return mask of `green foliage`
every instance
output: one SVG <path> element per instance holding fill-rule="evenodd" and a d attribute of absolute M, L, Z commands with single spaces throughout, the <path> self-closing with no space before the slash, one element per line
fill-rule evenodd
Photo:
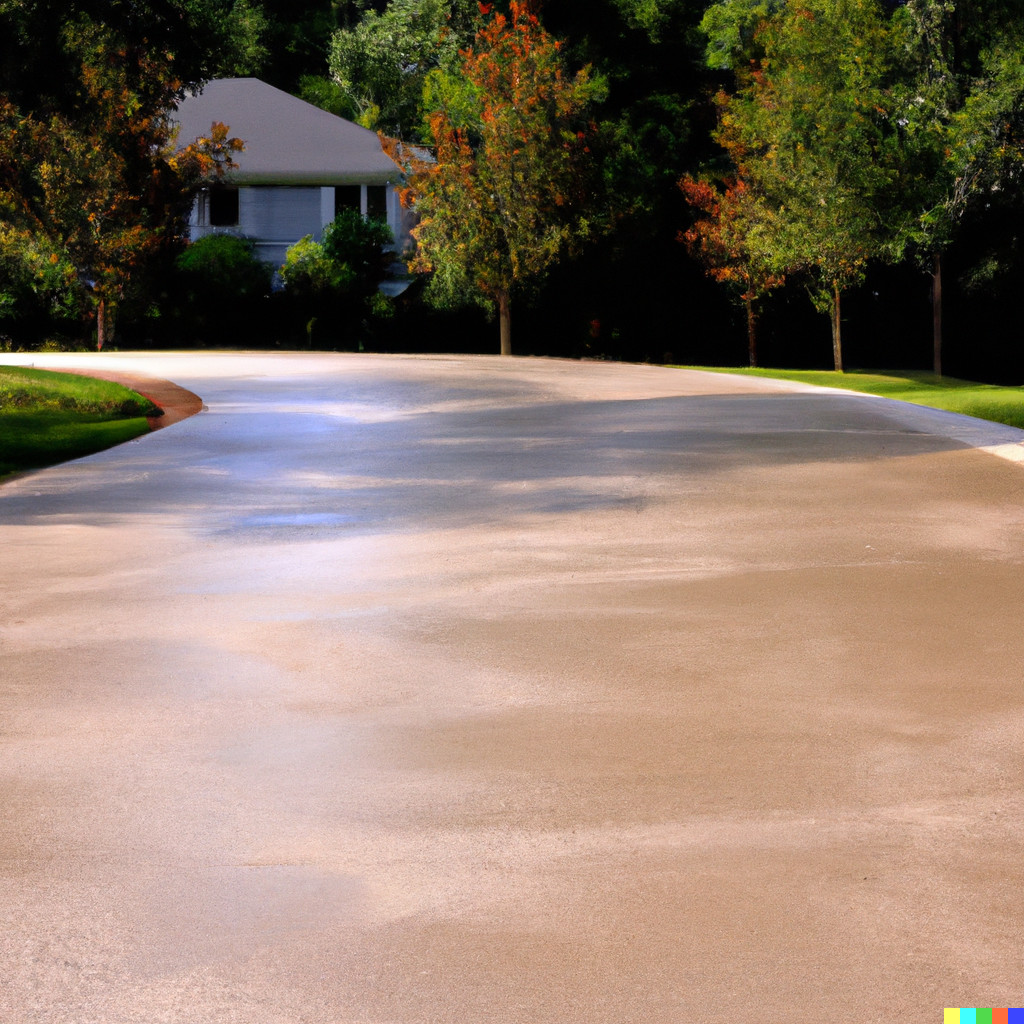
<path fill-rule="evenodd" d="M 69 45 L 68 26 L 88 24 L 100 27 L 107 38 L 116 42 L 112 48 L 133 92 L 146 97 L 147 102 L 167 89 L 179 95 L 207 79 L 250 64 L 261 28 L 262 8 L 252 0 L 59 0 L 25 0 L 0 6 L 0 94 L 25 113 L 40 117 L 55 113 L 74 116 L 80 110 L 82 52 Z M 150 78 L 147 67 L 152 60 L 167 62 L 169 73 L 157 79 Z"/>
<path fill-rule="evenodd" d="M 271 287 L 272 269 L 257 258 L 252 242 L 234 235 L 217 233 L 206 235 L 187 246 L 176 258 L 175 264 L 187 286 L 195 294 L 217 296 L 220 301 L 228 302 L 265 294 Z"/>
<path fill-rule="evenodd" d="M 217 77 L 255 77 L 260 74 L 270 54 L 265 39 L 270 22 L 259 0 L 234 0 L 230 9 L 224 13 L 221 35 L 225 43 L 223 54 L 217 69 Z"/>
<path fill-rule="evenodd" d="M 439 70 L 431 74 L 427 94 L 433 108 L 427 117 L 437 162 L 420 166 L 411 183 L 421 220 L 414 232 L 420 247 L 412 268 L 435 273 L 436 286 L 448 302 L 473 287 L 498 306 L 502 322 L 502 352 L 509 352 L 509 306 L 513 290 L 540 279 L 559 257 L 596 232 L 602 212 L 593 205 L 595 178 L 591 148 L 596 128 L 590 118 L 590 106 L 603 95 L 604 85 L 585 68 L 570 76 L 564 67 L 558 42 L 544 31 L 537 20 L 513 2 L 510 20 L 499 14 L 479 31 L 472 49 L 466 52 L 458 77 Z"/>
<path fill-rule="evenodd" d="M 304 76 L 323 75 L 326 71 L 326 57 L 332 33 L 338 29 L 349 9 L 360 9 L 365 5 L 359 0 L 260 0 L 268 25 L 262 37 L 263 45 L 268 49 L 268 55 L 259 77 L 273 85 L 293 93 L 300 92 L 300 82 Z"/>
<path fill-rule="evenodd" d="M 73 321 L 82 313 L 76 270 L 62 252 L 53 248 L 45 238 L 7 222 L 0 222 L 0 321 L 22 322 L 34 316 L 46 321 Z"/>
<path fill-rule="evenodd" d="M 381 248 L 391 243 L 391 232 L 383 221 L 364 219 L 355 211 L 343 211 L 325 228 L 322 240 L 318 242 L 308 235 L 288 249 L 285 262 L 279 272 L 284 285 L 292 324 L 302 324 L 309 345 L 316 340 L 328 341 L 333 346 L 363 339 L 368 329 L 368 321 L 392 312 L 385 298 L 378 295 L 378 284 L 385 277 L 388 263 L 392 257 Z"/>
<path fill-rule="evenodd" d="M 316 299 L 335 297 L 348 293 L 354 286 L 356 279 L 356 272 L 346 264 L 339 263 L 327 255 L 322 244 L 315 241 L 311 235 L 306 235 L 287 250 L 285 262 L 279 272 L 287 291 L 295 297 Z"/>
<path fill-rule="evenodd" d="M 806 0 L 788 7 L 764 26 L 764 62 L 734 97 L 723 97 L 721 125 L 717 136 L 762 204 L 756 241 L 777 273 L 806 275 L 813 304 L 831 317 L 835 368 L 842 369 L 840 301 L 844 289 L 861 280 L 870 259 L 886 255 L 893 235 L 891 222 L 883 214 L 895 175 L 886 87 L 890 72 L 887 24 L 877 0 Z"/>
<path fill-rule="evenodd" d="M 242 335 L 251 335 L 259 329 L 266 316 L 266 307 L 271 291 L 273 268 L 258 259 L 251 241 L 233 235 L 216 233 L 204 236 L 187 246 L 175 259 L 175 272 L 169 281 L 165 308 L 169 324 L 178 338 L 202 340 L 222 344 Z"/>
<path fill-rule="evenodd" d="M 368 293 L 375 291 L 377 285 L 386 275 L 387 266 L 392 257 L 385 249 L 393 243 L 393 234 L 384 219 L 364 218 L 355 210 L 344 210 L 324 230 L 321 245 L 326 258 L 341 266 L 347 266 Z"/>
<path fill-rule="evenodd" d="M 685 20 L 692 5 L 688 0 L 614 0 L 614 4 L 629 27 L 642 29 L 654 43 L 659 41 L 665 32 L 671 28 L 673 24 Z"/>
<path fill-rule="evenodd" d="M 384 277 L 390 257 L 383 248 L 391 243 L 392 235 L 386 223 L 380 220 L 362 218 L 358 212 L 347 210 L 341 212 L 324 230 L 322 240 L 318 243 L 309 234 L 289 248 L 280 273 L 287 290 L 294 295 L 312 297 L 362 298 L 373 294 Z"/>
<path fill-rule="evenodd" d="M 360 115 L 349 96 L 336 81 L 326 76 L 312 75 L 305 75 L 300 78 L 298 85 L 298 96 L 304 101 L 345 119 L 354 120 Z"/>
<path fill-rule="evenodd" d="M 962 107 L 952 118 L 952 141 L 949 158 L 956 170 L 951 202 L 963 205 L 983 191 L 1018 190 L 1024 168 L 1024 24 L 1023 18 L 1015 24 L 1005 26 L 997 39 L 980 52 L 980 70 Z"/>
<path fill-rule="evenodd" d="M 330 71 L 361 125 L 398 137 L 418 138 L 422 125 L 423 80 L 436 68 L 452 69 L 457 62 L 459 49 L 471 40 L 478 9 L 476 0 L 392 0 L 383 12 L 367 11 L 355 27 L 338 30 L 332 37 L 328 62 Z"/>
<path fill-rule="evenodd" d="M 750 62 L 761 57 L 763 52 L 758 40 L 758 30 L 781 8 L 783 0 L 719 0 L 707 9 L 699 26 L 707 41 L 705 56 L 708 66 L 717 70 L 731 70 L 743 73 Z"/>
<path fill-rule="evenodd" d="M 104 14 L 94 16 L 88 3 L 72 3 L 66 17 L 54 19 L 55 25 L 39 25 L 39 5 L 26 5 L 18 31 L 37 26 L 57 51 L 50 78 L 34 79 L 35 91 L 0 74 L 9 92 L 0 94 L 0 212 L 10 229 L 4 245 L 8 301 L 16 297 L 18 274 L 10 270 L 15 255 L 22 256 L 21 281 L 39 280 L 31 255 L 42 248 L 62 276 L 56 289 L 52 273 L 34 289 L 37 297 L 43 289 L 64 306 L 73 281 L 80 297 L 93 308 L 98 348 L 112 337 L 118 308 L 133 301 L 151 266 L 179 242 L 193 187 L 204 177 L 218 175 L 240 144 L 211 127 L 211 138 L 186 147 L 184 152 L 172 156 L 173 136 L 170 114 L 184 87 L 179 70 L 198 75 L 203 65 L 194 52 L 191 65 L 154 43 L 165 29 L 174 35 L 155 12 L 149 28 L 135 20 L 144 5 L 112 3 Z M 10 243 L 15 235 L 27 241 L 19 247 Z"/>
<path fill-rule="evenodd" d="M 893 88 L 894 116 L 900 128 L 900 201 L 910 214 L 901 243 L 926 261 L 949 246 L 972 203 L 1013 182 L 1021 167 L 1021 144 L 1024 127 L 1020 112 L 1024 101 L 1024 11 L 1013 17 L 1006 10 L 997 30 L 992 21 L 992 12 L 981 14 L 968 26 L 959 24 L 965 12 L 948 0 L 911 0 L 894 15 L 892 32 L 899 74 Z"/>

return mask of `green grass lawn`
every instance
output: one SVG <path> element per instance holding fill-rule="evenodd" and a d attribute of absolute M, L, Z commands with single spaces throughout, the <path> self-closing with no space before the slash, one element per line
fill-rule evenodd
<path fill-rule="evenodd" d="M 751 368 L 690 367 L 710 371 L 798 381 L 809 384 L 868 393 L 967 415 L 1024 429 L 1024 388 L 981 384 L 949 377 L 937 377 L 932 373 L 911 371 L 853 371 L 841 374 L 833 371 L 782 370 Z"/>
<path fill-rule="evenodd" d="M 0 366 L 0 478 L 16 472 L 39 468 L 86 455 L 129 440 L 148 431 L 147 417 L 158 413 L 157 407 L 141 396 L 119 384 L 76 375 L 20 367 Z"/>

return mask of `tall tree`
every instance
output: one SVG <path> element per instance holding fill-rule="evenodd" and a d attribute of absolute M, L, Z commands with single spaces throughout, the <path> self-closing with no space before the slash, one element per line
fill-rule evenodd
<path fill-rule="evenodd" d="M 758 366 L 757 330 L 758 304 L 765 294 L 784 283 L 784 276 L 775 270 L 770 247 L 765 245 L 765 233 L 771 231 L 772 212 L 742 177 L 729 178 L 719 183 L 687 175 L 679 183 L 687 202 L 699 212 L 694 222 L 680 237 L 690 252 L 704 264 L 707 273 L 715 280 L 730 286 L 743 304 L 746 315 L 749 366 Z"/>
<path fill-rule="evenodd" d="M 337 30 L 332 36 L 328 60 L 330 74 L 341 90 L 358 122 L 366 127 L 409 140 L 420 138 L 423 130 L 423 93 L 426 76 L 434 69 L 443 68 L 453 72 L 458 65 L 460 50 L 472 42 L 479 13 L 477 0 L 392 0 L 383 12 L 367 11 L 355 25 Z"/>
<path fill-rule="evenodd" d="M 946 0 L 909 0 L 894 13 L 892 38 L 900 75 L 893 89 L 893 117 L 899 128 L 899 199 L 909 212 L 899 244 L 932 274 L 933 370 L 942 373 L 943 257 L 972 208 L 987 196 L 1007 191 L 1021 167 L 1021 112 L 1024 102 L 1024 6 L 1018 2 L 975 3 L 970 0 L 954 5 Z"/>
<path fill-rule="evenodd" d="M 789 4 L 764 24 L 762 64 L 734 96 L 724 98 L 718 137 L 727 150 L 742 150 L 746 155 L 746 179 L 777 213 L 765 239 L 778 272 L 805 274 L 814 306 L 830 317 L 834 367 L 843 370 L 841 297 L 847 288 L 861 279 L 870 259 L 885 254 L 892 238 L 886 194 L 893 180 L 886 90 L 889 75 L 888 24 L 877 0 L 803 0 Z"/>
<path fill-rule="evenodd" d="M 244 50 L 256 44 L 260 30 L 254 0 L 0 0 L 0 94 L 24 113 L 38 115 L 56 112 L 74 117 L 81 99 L 80 58 L 68 44 L 67 27 L 85 21 L 99 27 L 113 40 L 125 74 L 134 77 L 133 86 L 143 95 L 149 86 L 137 74 L 145 72 L 144 54 L 166 60 L 177 92 L 191 88 L 244 62 Z"/>
<path fill-rule="evenodd" d="M 562 254 L 594 233 L 601 214 L 594 206 L 593 125 L 588 112 L 604 89 L 585 68 L 570 75 L 563 63 L 560 44 L 542 28 L 537 18 L 513 1 L 510 15 L 496 14 L 479 31 L 472 47 L 464 52 L 458 76 L 437 69 L 427 79 L 428 127 L 437 158 L 409 182 L 421 220 L 414 232 L 419 246 L 413 269 L 434 272 L 433 289 L 448 297 L 476 293 L 499 310 L 501 354 L 511 354 L 511 306 L 515 292 L 540 279 Z"/>
<path fill-rule="evenodd" d="M 77 79 L 68 78 L 53 95 L 21 95 L 23 103 L 36 102 L 29 112 L 0 97 L 0 212 L 23 243 L 6 254 L 46 251 L 53 267 L 72 266 L 79 286 L 94 311 L 98 348 L 108 343 L 119 304 L 145 263 L 179 238 L 194 187 L 205 178 L 219 174 L 242 143 L 228 138 L 225 126 L 211 127 L 211 137 L 183 146 L 176 154 L 171 114 L 183 84 L 176 76 L 171 54 L 144 45 L 145 40 L 130 41 L 107 26 L 83 15 L 63 24 L 61 39 L 66 63 L 76 67 Z"/>
<path fill-rule="evenodd" d="M 267 26 L 261 37 L 267 52 L 259 77 L 286 91 L 297 93 L 305 76 L 327 77 L 327 54 L 332 34 L 350 18 L 368 6 L 363 0 L 260 0 Z"/>

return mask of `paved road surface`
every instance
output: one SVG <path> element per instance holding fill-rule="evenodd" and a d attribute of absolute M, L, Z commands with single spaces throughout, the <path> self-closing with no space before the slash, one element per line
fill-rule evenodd
<path fill-rule="evenodd" d="M 1024 1006 L 1024 570 L 1024 468 L 978 449 L 989 442 L 1014 447 L 1023 435 L 876 400 L 652 367 L 482 358 L 172 354 L 49 358 L 48 365 L 73 363 L 173 379 L 204 398 L 203 413 L 118 449 L 0 486 L 0 1021 L 12 1024 L 559 1024 L 937 1021 L 944 1006 Z"/>

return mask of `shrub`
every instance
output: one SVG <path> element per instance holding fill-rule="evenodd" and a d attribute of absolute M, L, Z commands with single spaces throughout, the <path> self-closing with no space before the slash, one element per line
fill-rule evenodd
<path fill-rule="evenodd" d="M 252 241 L 234 235 L 210 233 L 189 245 L 176 259 L 174 279 L 171 283 L 169 308 L 171 323 L 176 332 L 184 332 L 199 340 L 223 342 L 227 338 L 261 333 L 264 327 L 264 311 L 271 289 L 273 269 L 258 259 Z"/>
<path fill-rule="evenodd" d="M 279 270 L 287 292 L 298 298 L 328 299 L 342 296 L 351 290 L 355 280 L 355 274 L 346 264 L 337 262 L 327 255 L 322 244 L 314 241 L 311 235 L 307 235 L 288 249 L 284 265 Z"/>
<path fill-rule="evenodd" d="M 263 296 L 270 289 L 272 269 L 257 258 L 253 242 L 237 236 L 226 234 L 209 234 L 192 243 L 177 257 L 176 266 L 183 273 L 186 286 L 198 292 L 224 299 Z"/>
<path fill-rule="evenodd" d="M 386 277 L 388 265 L 394 257 L 384 249 L 393 242 L 393 235 L 385 221 L 377 219 L 364 219 L 354 210 L 342 211 L 325 229 L 322 242 L 324 254 L 336 263 L 346 265 L 355 275 L 355 282 L 368 295 L 373 293 L 380 282 Z"/>
<path fill-rule="evenodd" d="M 284 264 L 280 269 L 293 325 L 302 325 L 302 335 L 307 344 L 353 345 L 364 340 L 372 331 L 371 321 L 385 308 L 376 302 L 378 284 L 386 276 L 388 264 L 393 257 L 382 249 L 393 238 L 386 224 L 378 220 L 364 220 L 356 211 L 343 211 L 325 228 L 322 241 L 317 243 L 312 236 L 306 236 L 288 250 Z"/>

